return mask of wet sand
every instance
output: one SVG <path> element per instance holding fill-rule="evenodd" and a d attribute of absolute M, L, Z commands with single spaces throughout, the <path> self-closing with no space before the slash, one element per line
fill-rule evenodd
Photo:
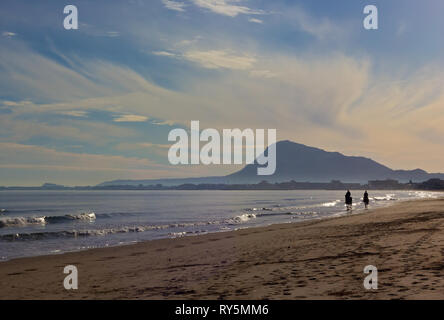
<path fill-rule="evenodd" d="M 332 219 L 280 225 L 173 239 L 156 240 L 132 245 L 40 257 L 17 259 L 0 263 L 0 299 L 444 299 L 444 200 L 434 199 L 403 202 L 387 208 L 366 211 L 362 214 Z M 67 265 L 76 265 L 79 272 L 79 290 L 65 290 L 63 286 L 63 268 Z M 378 290 L 366 290 L 362 284 L 366 275 L 362 271 L 367 264 L 378 267 Z"/>

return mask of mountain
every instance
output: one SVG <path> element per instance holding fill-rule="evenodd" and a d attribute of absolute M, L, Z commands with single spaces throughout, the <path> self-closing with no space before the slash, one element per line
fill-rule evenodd
<path fill-rule="evenodd" d="M 372 180 L 395 179 L 404 182 L 411 180 L 418 181 L 423 181 L 432 177 L 426 171 L 420 169 L 412 170 L 394 170 L 371 159 L 363 157 L 347 156 L 337 152 L 328 152 L 321 149 L 307 146 L 289 141 L 281 141 L 276 144 L 276 170 L 273 176 L 267 177 L 256 175 L 257 169 L 257 164 L 248 165 L 241 170 L 228 176 L 229 180 L 236 182 L 250 181 L 257 182 L 264 180 L 271 182 L 277 182 L 294 180 L 296 181 L 327 182 L 333 180 L 339 180 L 349 182 L 365 182 Z M 444 176 L 439 174 L 433 176 L 433 177 Z"/>
<path fill-rule="evenodd" d="M 347 156 L 337 152 L 330 152 L 317 148 L 289 141 L 281 141 L 276 143 L 276 172 L 270 176 L 257 176 L 257 163 L 247 165 L 239 171 L 226 176 L 177 179 L 133 180 L 116 180 L 103 183 L 99 186 L 120 185 L 147 185 L 162 184 L 166 186 L 177 185 L 188 183 L 195 184 L 201 184 L 205 183 L 212 184 L 222 183 L 227 184 L 244 183 L 257 183 L 264 180 L 271 182 L 280 182 L 293 180 L 297 181 L 326 182 L 333 180 L 339 180 L 347 182 L 356 182 L 365 183 L 369 180 L 375 180 L 394 179 L 403 182 L 413 181 L 420 182 L 433 178 L 444 179 L 444 174 L 437 173 L 431 174 L 421 169 L 409 170 L 394 170 L 369 158 L 353 156 Z"/>

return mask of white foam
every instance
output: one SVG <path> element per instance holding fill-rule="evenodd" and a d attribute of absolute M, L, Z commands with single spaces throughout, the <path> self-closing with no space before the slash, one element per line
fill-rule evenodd
<path fill-rule="evenodd" d="M 83 213 L 76 215 L 67 215 L 64 217 L 70 218 L 76 220 L 95 220 L 96 218 L 96 216 L 94 212 L 89 212 L 91 213 Z"/>
<path fill-rule="evenodd" d="M 6 218 L 0 219 L 0 228 L 7 227 L 14 227 L 30 225 L 44 225 L 48 223 L 52 223 L 63 222 L 69 220 L 87 220 L 89 221 L 97 219 L 94 212 L 88 213 L 82 213 L 75 215 L 53 216 L 29 217 L 16 217 Z"/>
<path fill-rule="evenodd" d="M 0 228 L 7 227 L 13 227 L 30 225 L 37 224 L 42 224 L 40 225 L 46 224 L 45 217 L 18 217 L 14 218 L 8 218 L 0 219 Z"/>
<path fill-rule="evenodd" d="M 185 235 L 188 233 L 184 231 L 185 232 L 173 232 L 169 233 L 169 236 L 174 238 L 186 236 Z"/>
<path fill-rule="evenodd" d="M 228 220 L 227 222 L 230 223 L 243 223 L 248 221 L 252 219 L 256 219 L 257 218 L 256 214 L 251 213 L 248 213 L 240 215 Z"/>

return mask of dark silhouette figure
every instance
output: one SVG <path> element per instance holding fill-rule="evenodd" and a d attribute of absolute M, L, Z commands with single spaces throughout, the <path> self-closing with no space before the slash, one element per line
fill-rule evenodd
<path fill-rule="evenodd" d="M 347 192 L 345 196 L 345 203 L 347 207 L 347 210 L 351 210 L 352 208 L 352 199 L 351 194 L 349 190 L 347 190 Z"/>
<path fill-rule="evenodd" d="M 364 193 L 363 197 L 363 201 L 365 205 L 366 210 L 367 208 L 369 203 L 369 199 L 367 189 Z"/>

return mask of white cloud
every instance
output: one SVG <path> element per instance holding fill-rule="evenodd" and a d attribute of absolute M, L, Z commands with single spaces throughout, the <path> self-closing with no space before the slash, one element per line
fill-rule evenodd
<path fill-rule="evenodd" d="M 23 106 L 32 104 L 32 102 L 26 100 L 22 101 L 17 101 L 19 102 L 13 101 L 7 101 L 7 100 L 2 102 L 3 105 L 13 107 L 19 106 Z"/>
<path fill-rule="evenodd" d="M 179 2 L 171 0 L 162 0 L 162 2 L 167 9 L 168 9 L 176 11 L 183 12 L 186 10 L 184 8 L 186 7 L 185 3 L 181 2 Z"/>
<path fill-rule="evenodd" d="M 127 114 L 129 115 L 122 115 L 113 119 L 114 122 L 144 122 L 148 120 L 149 118 L 146 116 L 137 115 L 133 115 Z"/>
<path fill-rule="evenodd" d="M 205 68 L 212 69 L 221 69 L 244 70 L 251 69 L 256 61 L 256 58 L 251 55 L 245 54 L 237 54 L 228 50 L 190 50 L 183 53 L 174 53 L 166 51 L 153 51 L 152 54 L 167 57 L 179 59 L 184 59 L 198 64 Z"/>
<path fill-rule="evenodd" d="M 106 34 L 108 37 L 118 37 L 120 36 L 120 32 L 116 31 L 107 31 Z"/>
<path fill-rule="evenodd" d="M 97 84 L 94 80 L 84 76 L 78 72 L 61 65 L 50 59 L 29 50 L 27 46 L 19 43 L 15 43 L 10 47 L 0 47 L 0 68 L 2 68 L 2 75 L 0 78 L 0 95 L 8 95 L 8 93 L 13 92 L 20 97 L 32 97 L 36 100 L 41 100 L 46 101 L 50 100 L 67 101 L 89 97 L 97 95 L 107 95 L 113 93 L 104 87 Z M 75 69 L 83 69 L 81 65 Z"/>
<path fill-rule="evenodd" d="M 153 124 L 158 125 L 160 126 L 165 125 L 172 126 L 176 124 L 174 123 L 176 122 L 172 121 L 169 120 L 159 121 L 156 120 L 151 123 Z"/>
<path fill-rule="evenodd" d="M 69 111 L 70 110 L 66 111 L 60 111 L 56 112 L 56 113 L 69 116 L 76 117 L 87 117 L 88 113 L 88 112 L 80 110 L 75 110 Z"/>
<path fill-rule="evenodd" d="M 240 14 L 253 15 L 257 15 L 266 13 L 262 10 L 258 10 L 254 9 L 244 6 L 238 4 L 242 0 L 191 0 L 195 5 L 201 8 L 206 9 L 214 13 L 215 13 L 231 17 L 235 17 Z M 172 0 L 162 0 L 162 2 L 166 8 L 172 10 L 180 12 L 184 12 L 187 5 L 183 2 L 176 1 Z M 257 19 L 253 19 L 251 22 L 261 23 L 263 22 Z"/>
<path fill-rule="evenodd" d="M 443 73 L 439 63 L 435 63 L 415 74 L 371 74 L 370 61 L 337 54 L 325 56 L 282 56 L 275 54 L 256 56 L 252 54 L 239 55 L 228 51 L 203 51 L 191 50 L 186 58 L 208 68 L 228 68 L 247 72 L 221 73 L 212 78 L 184 78 L 184 89 L 177 91 L 162 88 L 144 78 L 131 69 L 101 61 L 85 61 L 75 72 L 25 50 L 18 53 L 23 59 L 24 67 L 15 61 L 14 54 L 4 56 L 7 60 L 0 60 L 9 73 L 2 78 L 3 83 L 14 82 L 14 87 L 31 99 L 49 94 L 57 102 L 39 105 L 29 104 L 12 108 L 14 112 L 29 113 L 82 110 L 102 110 L 124 115 L 136 115 L 153 119 L 159 119 L 187 127 L 191 119 L 200 120 L 201 128 L 278 128 L 278 139 L 289 139 L 328 149 L 369 156 L 398 168 L 421 167 L 429 170 L 442 171 L 443 149 L 430 139 L 434 131 L 444 136 L 441 113 L 444 97 L 442 86 Z M 75 121 L 77 126 L 34 123 L 3 114 L 0 118 L 0 134 L 14 141 L 23 141 L 37 135 L 67 137 L 104 144 L 114 137 L 126 136 L 130 142 L 134 133 L 116 125 L 112 126 L 97 122 Z M 434 157 L 425 157 L 413 152 L 414 148 Z M 37 81 L 29 81 L 39 74 L 45 74 Z M 55 72 L 56 76 L 47 73 L 48 69 Z M 28 64 L 29 59 L 40 64 Z M 180 170 L 174 174 L 180 175 L 184 173 Z M 82 75 L 89 72 L 88 77 Z"/>
<path fill-rule="evenodd" d="M 17 142 L 31 139 L 37 136 L 41 136 L 59 139 L 60 140 L 66 139 L 72 141 L 85 142 L 99 146 L 108 144 L 112 142 L 117 138 L 122 139 L 131 139 L 135 137 L 134 131 L 130 129 L 115 125 L 108 124 L 100 122 L 86 121 L 78 121 L 81 119 L 59 121 L 56 123 L 46 123 L 32 120 L 32 116 L 39 112 L 44 112 L 43 108 L 49 110 L 54 108 L 45 108 L 45 106 L 32 106 L 20 111 L 9 114 L 5 114 L 0 117 L 0 133 L 1 141 L 15 141 Z M 21 119 L 14 116 L 18 114 L 26 114 L 31 119 Z M 51 110 L 57 113 L 63 110 Z"/>
<path fill-rule="evenodd" d="M 300 29 L 305 32 L 315 37 L 320 40 L 327 40 L 333 37 L 336 41 L 342 38 L 344 34 L 348 32 L 344 26 L 340 26 L 338 22 L 334 23 L 328 18 L 318 18 L 314 17 L 301 8 L 296 6 L 292 8 L 288 8 L 280 15 L 289 23 L 295 25 Z"/>
<path fill-rule="evenodd" d="M 176 54 L 170 52 L 164 51 L 152 51 L 151 53 L 158 56 L 172 57 L 176 57 Z"/>
<path fill-rule="evenodd" d="M 2 31 L 2 36 L 10 38 L 16 36 L 17 34 L 13 32 L 4 31 L 3 33 Z"/>
<path fill-rule="evenodd" d="M 254 15 L 266 13 L 262 10 L 256 10 L 245 6 L 237 5 L 241 0 L 192 0 L 195 5 L 202 8 L 207 9 L 215 13 L 232 17 L 235 17 L 240 14 Z"/>
<path fill-rule="evenodd" d="M 196 44 L 198 42 L 202 39 L 202 36 L 196 35 L 198 36 L 194 36 L 191 40 L 189 39 L 182 40 L 176 43 L 175 46 L 178 47 L 185 47 Z"/>
<path fill-rule="evenodd" d="M 199 64 L 206 68 L 213 69 L 219 69 L 221 68 L 237 70 L 243 70 L 250 69 L 256 61 L 255 57 L 248 55 L 237 55 L 227 51 L 219 50 L 210 50 L 208 51 L 189 51 L 184 53 L 183 57 L 188 60 Z"/>
<path fill-rule="evenodd" d="M 263 22 L 262 20 L 255 18 L 249 18 L 248 21 L 254 23 L 262 24 Z"/>

